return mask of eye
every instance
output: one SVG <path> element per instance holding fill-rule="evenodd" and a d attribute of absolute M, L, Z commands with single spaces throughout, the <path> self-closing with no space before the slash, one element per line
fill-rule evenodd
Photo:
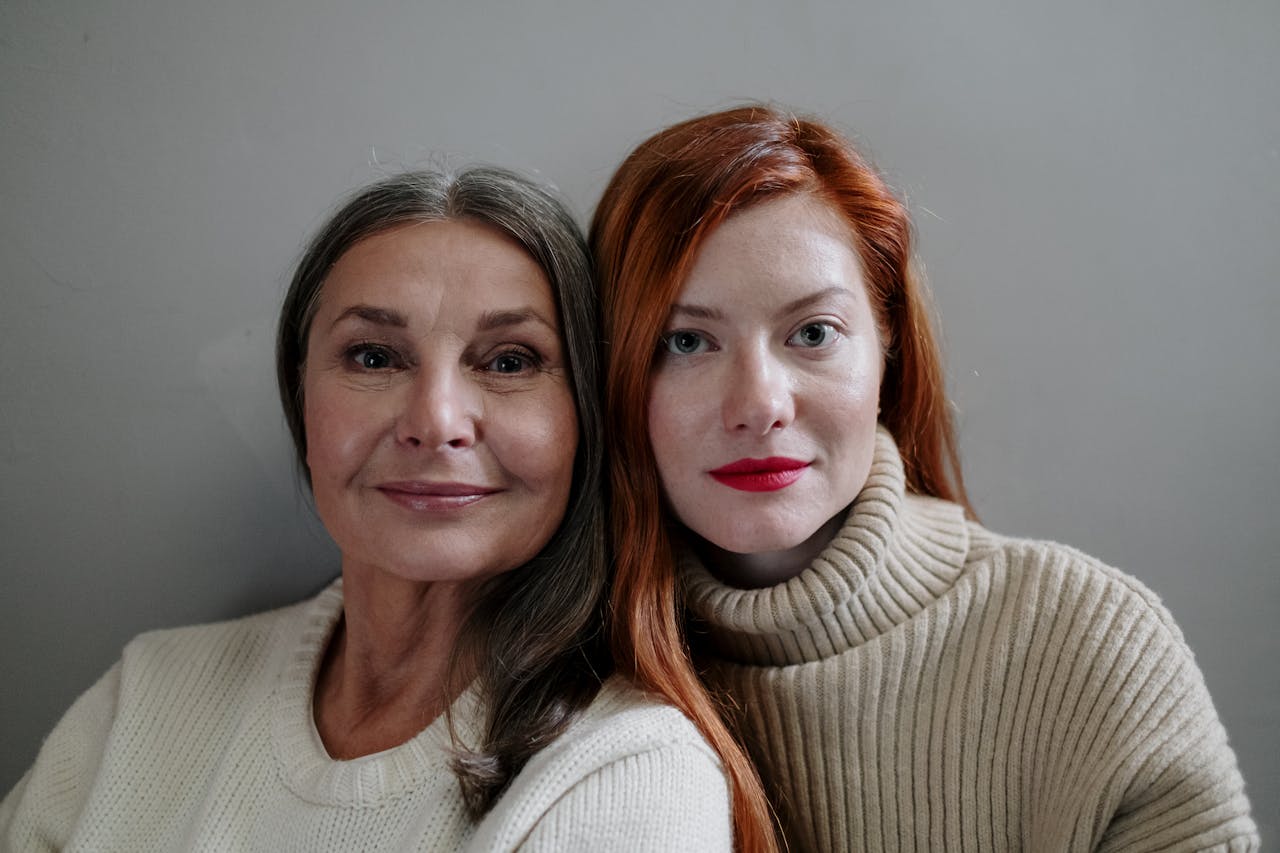
<path fill-rule="evenodd" d="M 510 375 L 523 373 L 538 367 L 538 359 L 532 354 L 517 350 L 510 350 L 500 353 L 482 366 L 485 371 L 493 373 Z"/>
<path fill-rule="evenodd" d="M 691 330 L 677 330 L 664 336 L 661 341 L 668 353 L 680 355 L 689 355 L 704 352 L 710 349 L 710 343 L 702 334 Z"/>
<path fill-rule="evenodd" d="M 362 344 L 348 349 L 348 356 L 358 369 L 368 371 L 382 371 L 398 367 L 400 362 L 396 354 L 391 350 L 385 347 L 377 345 Z"/>
<path fill-rule="evenodd" d="M 787 341 L 791 345 L 808 348 L 814 348 L 823 346 L 832 342 L 837 333 L 834 327 L 827 323 L 815 322 L 806 324 L 796 331 Z"/>

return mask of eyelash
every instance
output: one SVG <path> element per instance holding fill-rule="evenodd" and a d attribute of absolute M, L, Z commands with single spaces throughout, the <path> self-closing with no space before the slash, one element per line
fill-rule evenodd
<path fill-rule="evenodd" d="M 495 373 L 499 375 L 521 375 L 527 372 L 539 369 L 542 365 L 543 361 L 539 354 L 532 350 L 525 347 L 513 347 L 504 350 L 485 361 L 481 363 L 481 369 L 487 373 Z M 523 362 L 523 368 L 516 372 L 494 370 L 494 365 L 500 360 L 507 358 L 517 358 Z"/>
<path fill-rule="evenodd" d="M 662 335 L 659 340 L 659 348 L 660 354 L 667 354 L 675 356 L 683 356 L 694 355 L 718 349 L 710 337 L 703 332 L 691 329 L 676 329 Z M 682 352 L 674 348 L 674 342 L 677 337 L 684 335 L 691 335 L 699 337 L 699 343 L 707 344 L 707 349 L 693 352 Z"/>
<path fill-rule="evenodd" d="M 393 347 L 371 342 L 360 342 L 347 348 L 344 353 L 345 360 L 355 371 L 369 373 L 381 373 L 386 371 L 403 369 L 408 364 Z M 477 366 L 482 372 L 500 375 L 521 375 L 542 367 L 544 361 L 539 354 L 528 347 L 514 346 L 502 350 L 488 359 L 478 362 Z M 518 359 L 521 363 L 521 369 L 514 371 L 496 369 L 496 365 L 501 359 Z M 387 364 L 377 367 L 366 365 L 360 360 L 366 355 L 377 355 L 385 357 Z"/>
<path fill-rule="evenodd" d="M 360 342 L 347 348 L 344 354 L 346 362 L 358 371 L 374 373 L 403 368 L 405 362 L 394 349 L 384 345 L 371 342 Z M 371 367 L 361 363 L 360 359 L 363 354 L 378 354 L 387 358 L 388 364 L 382 367 Z"/>
<path fill-rule="evenodd" d="M 659 355 L 684 356 L 698 355 L 718 350 L 718 346 L 706 333 L 693 329 L 676 329 L 662 335 L 659 340 Z M 823 319 L 807 320 L 796 328 L 786 339 L 787 344 L 803 349 L 823 349 L 833 344 L 842 336 L 843 332 L 837 323 Z M 803 331 L 814 327 L 820 327 L 827 333 L 822 342 L 809 346 L 796 340 Z M 681 335 L 690 335 L 698 337 L 697 349 L 685 352 L 675 348 L 675 340 Z M 706 349 L 700 348 L 705 343 Z"/>
<path fill-rule="evenodd" d="M 820 349 L 832 344 L 841 336 L 841 331 L 836 324 L 823 320 L 811 320 L 802 324 L 787 339 L 789 344 L 796 340 L 805 330 L 815 327 L 820 327 L 826 330 L 827 336 L 823 341 L 812 346 L 797 342 L 793 345 L 808 349 Z"/>

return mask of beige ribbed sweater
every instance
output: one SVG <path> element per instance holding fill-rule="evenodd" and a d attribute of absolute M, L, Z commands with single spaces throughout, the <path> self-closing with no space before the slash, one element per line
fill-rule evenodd
<path fill-rule="evenodd" d="M 74 704 L 46 741 L 34 765 L 0 806 L 0 850 L 153 851 L 473 851 L 730 850 L 729 792 L 717 758 L 688 719 L 616 680 L 608 681 L 594 702 L 562 736 L 532 758 L 491 811 L 477 825 L 467 817 L 455 775 L 449 770 L 448 736 L 443 716 L 401 746 L 348 762 L 329 759 L 311 720 L 313 674 L 343 605 L 340 582 L 300 605 L 231 622 L 143 634 L 128 645 L 120 663 Z M 470 742 L 476 733 L 475 695 L 468 691 L 452 708 L 460 735 Z"/>
<path fill-rule="evenodd" d="M 719 583 L 689 554 L 680 559 L 690 607 L 706 623 L 715 659 L 707 679 L 737 702 L 740 731 L 758 765 L 793 851 L 1030 851 L 1256 849 L 1258 840 L 1235 760 L 1189 647 L 1160 601 L 1137 581 L 1065 546 L 998 536 L 966 520 L 957 505 L 905 494 L 903 468 L 893 439 L 881 429 L 871 475 L 839 534 L 807 570 L 785 583 L 759 590 L 738 590 Z"/>

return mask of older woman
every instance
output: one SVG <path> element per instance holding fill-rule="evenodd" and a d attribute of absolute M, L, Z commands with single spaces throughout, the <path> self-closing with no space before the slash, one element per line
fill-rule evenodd
<path fill-rule="evenodd" d="M 592 237 L 604 293 L 609 429 L 614 445 L 617 568 L 615 654 L 655 681 L 675 680 L 684 663 L 646 655 L 645 637 L 679 628 L 675 611 L 636 610 L 637 590 L 682 584 L 712 688 L 729 698 L 733 721 L 761 771 L 787 840 L 799 850 L 1252 850 L 1258 843 L 1236 762 L 1189 648 L 1158 599 L 1135 580 L 1067 547 L 995 535 L 975 522 L 965 494 L 924 288 L 911 274 L 910 224 L 904 207 L 847 141 L 824 125 L 763 106 L 696 117 L 642 142 L 613 176 L 594 219 Z"/>
<path fill-rule="evenodd" d="M 601 445 L 593 289 L 582 239 L 570 216 L 549 193 L 504 170 L 478 168 L 453 176 L 411 172 L 360 192 L 323 227 L 298 266 L 280 318 L 277 367 L 284 408 L 320 517 L 342 552 L 342 577 L 309 602 L 236 621 L 146 634 L 128 644 L 121 661 L 71 707 L 0 811 L 5 849 L 155 850 L 160 849 L 436 850 L 727 849 L 730 843 L 728 788 L 716 755 L 682 714 L 611 678 L 601 640 L 606 567 L 600 487 Z"/>

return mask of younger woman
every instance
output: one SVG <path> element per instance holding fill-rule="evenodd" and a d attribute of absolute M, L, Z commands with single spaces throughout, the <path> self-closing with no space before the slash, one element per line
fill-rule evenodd
<path fill-rule="evenodd" d="M 648 138 L 621 165 L 601 200 L 590 235 L 603 287 L 617 559 L 615 655 L 648 680 L 671 680 L 684 662 L 661 659 L 650 637 L 680 629 L 676 607 L 644 609 L 656 590 L 682 585 L 711 688 L 724 695 L 734 725 L 757 763 L 788 842 L 798 850 L 1253 850 L 1258 841 L 1236 763 L 1190 650 L 1159 600 L 1137 581 L 1068 547 L 1000 536 L 977 525 L 965 494 L 925 291 L 911 273 L 910 223 L 904 206 L 846 140 L 825 126 L 762 106 L 693 118 Z"/>

